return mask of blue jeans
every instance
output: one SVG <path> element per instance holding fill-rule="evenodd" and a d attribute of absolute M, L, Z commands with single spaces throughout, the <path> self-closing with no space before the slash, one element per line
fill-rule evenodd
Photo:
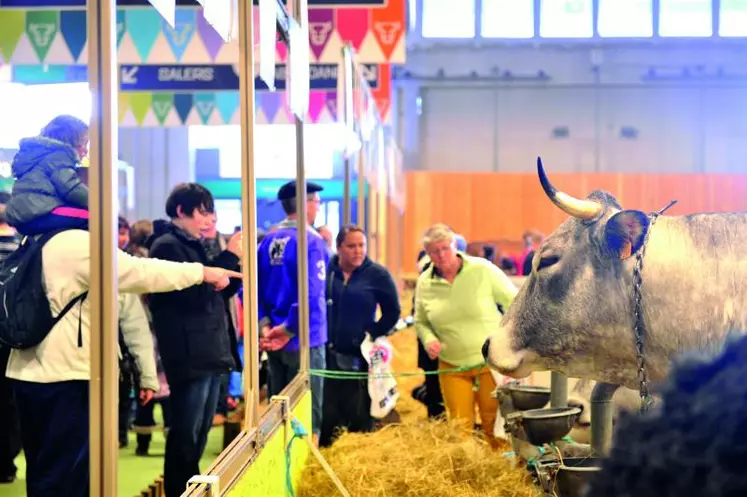
<path fill-rule="evenodd" d="M 188 480 L 193 476 L 200 474 L 199 462 L 203 454 L 216 411 L 222 375 L 218 374 L 170 384 L 171 419 L 167 439 L 164 464 L 164 484 L 166 497 L 180 497 L 185 490 Z"/>
<path fill-rule="evenodd" d="M 299 373 L 299 352 L 277 351 L 279 352 L 268 352 L 268 365 L 269 369 L 268 382 L 268 391 L 270 396 L 279 395 L 282 391 L 293 379 Z M 323 377 L 312 375 L 310 379 L 312 396 L 312 427 L 311 432 L 319 436 L 321 432 L 322 422 L 323 388 Z M 310 347 L 310 368 L 322 370 L 326 368 L 326 346 Z"/>

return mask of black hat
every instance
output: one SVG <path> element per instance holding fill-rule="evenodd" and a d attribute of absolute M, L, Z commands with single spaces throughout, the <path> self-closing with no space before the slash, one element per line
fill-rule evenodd
<path fill-rule="evenodd" d="M 296 182 L 297 181 L 293 180 L 286 183 L 278 189 L 277 200 L 288 200 L 296 197 Z M 319 192 L 323 190 L 322 186 L 316 183 L 310 182 L 306 182 L 306 193 L 311 194 Z"/>

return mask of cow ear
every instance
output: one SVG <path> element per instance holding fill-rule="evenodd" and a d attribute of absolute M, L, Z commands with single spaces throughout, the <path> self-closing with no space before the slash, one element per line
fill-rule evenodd
<path fill-rule="evenodd" d="M 639 250 L 643 244 L 647 232 L 649 228 L 650 222 L 649 218 L 644 212 L 636 210 L 623 210 L 612 216 L 607 222 L 605 228 L 605 238 L 608 249 L 617 257 L 622 260 L 629 258 Z"/>

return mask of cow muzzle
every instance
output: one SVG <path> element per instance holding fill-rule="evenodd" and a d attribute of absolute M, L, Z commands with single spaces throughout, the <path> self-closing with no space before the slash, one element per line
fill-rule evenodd
<path fill-rule="evenodd" d="M 492 338 L 488 338 L 482 347 L 482 353 L 487 365 L 501 374 L 515 378 L 523 378 L 529 376 L 533 370 L 529 362 L 532 355 L 529 351 L 525 350 L 515 351 L 508 345 Z"/>

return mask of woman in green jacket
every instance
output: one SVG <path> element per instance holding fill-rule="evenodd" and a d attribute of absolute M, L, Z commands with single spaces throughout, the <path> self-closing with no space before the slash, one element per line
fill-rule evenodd
<path fill-rule="evenodd" d="M 416 289 L 415 320 L 416 331 L 430 358 L 438 358 L 442 393 L 449 418 L 464 420 L 465 428 L 471 430 L 474 423 L 476 403 L 478 407 L 483 429 L 492 446 L 496 445 L 493 435 L 498 406 L 492 395 L 496 384 L 482 357 L 481 348 L 486 339 L 497 329 L 502 316 L 497 305 L 506 310 L 517 292 L 516 287 L 500 269 L 485 259 L 472 257 L 456 250 L 455 234 L 443 224 L 437 224 L 426 231 L 422 244 L 433 264 L 419 276 Z"/>

